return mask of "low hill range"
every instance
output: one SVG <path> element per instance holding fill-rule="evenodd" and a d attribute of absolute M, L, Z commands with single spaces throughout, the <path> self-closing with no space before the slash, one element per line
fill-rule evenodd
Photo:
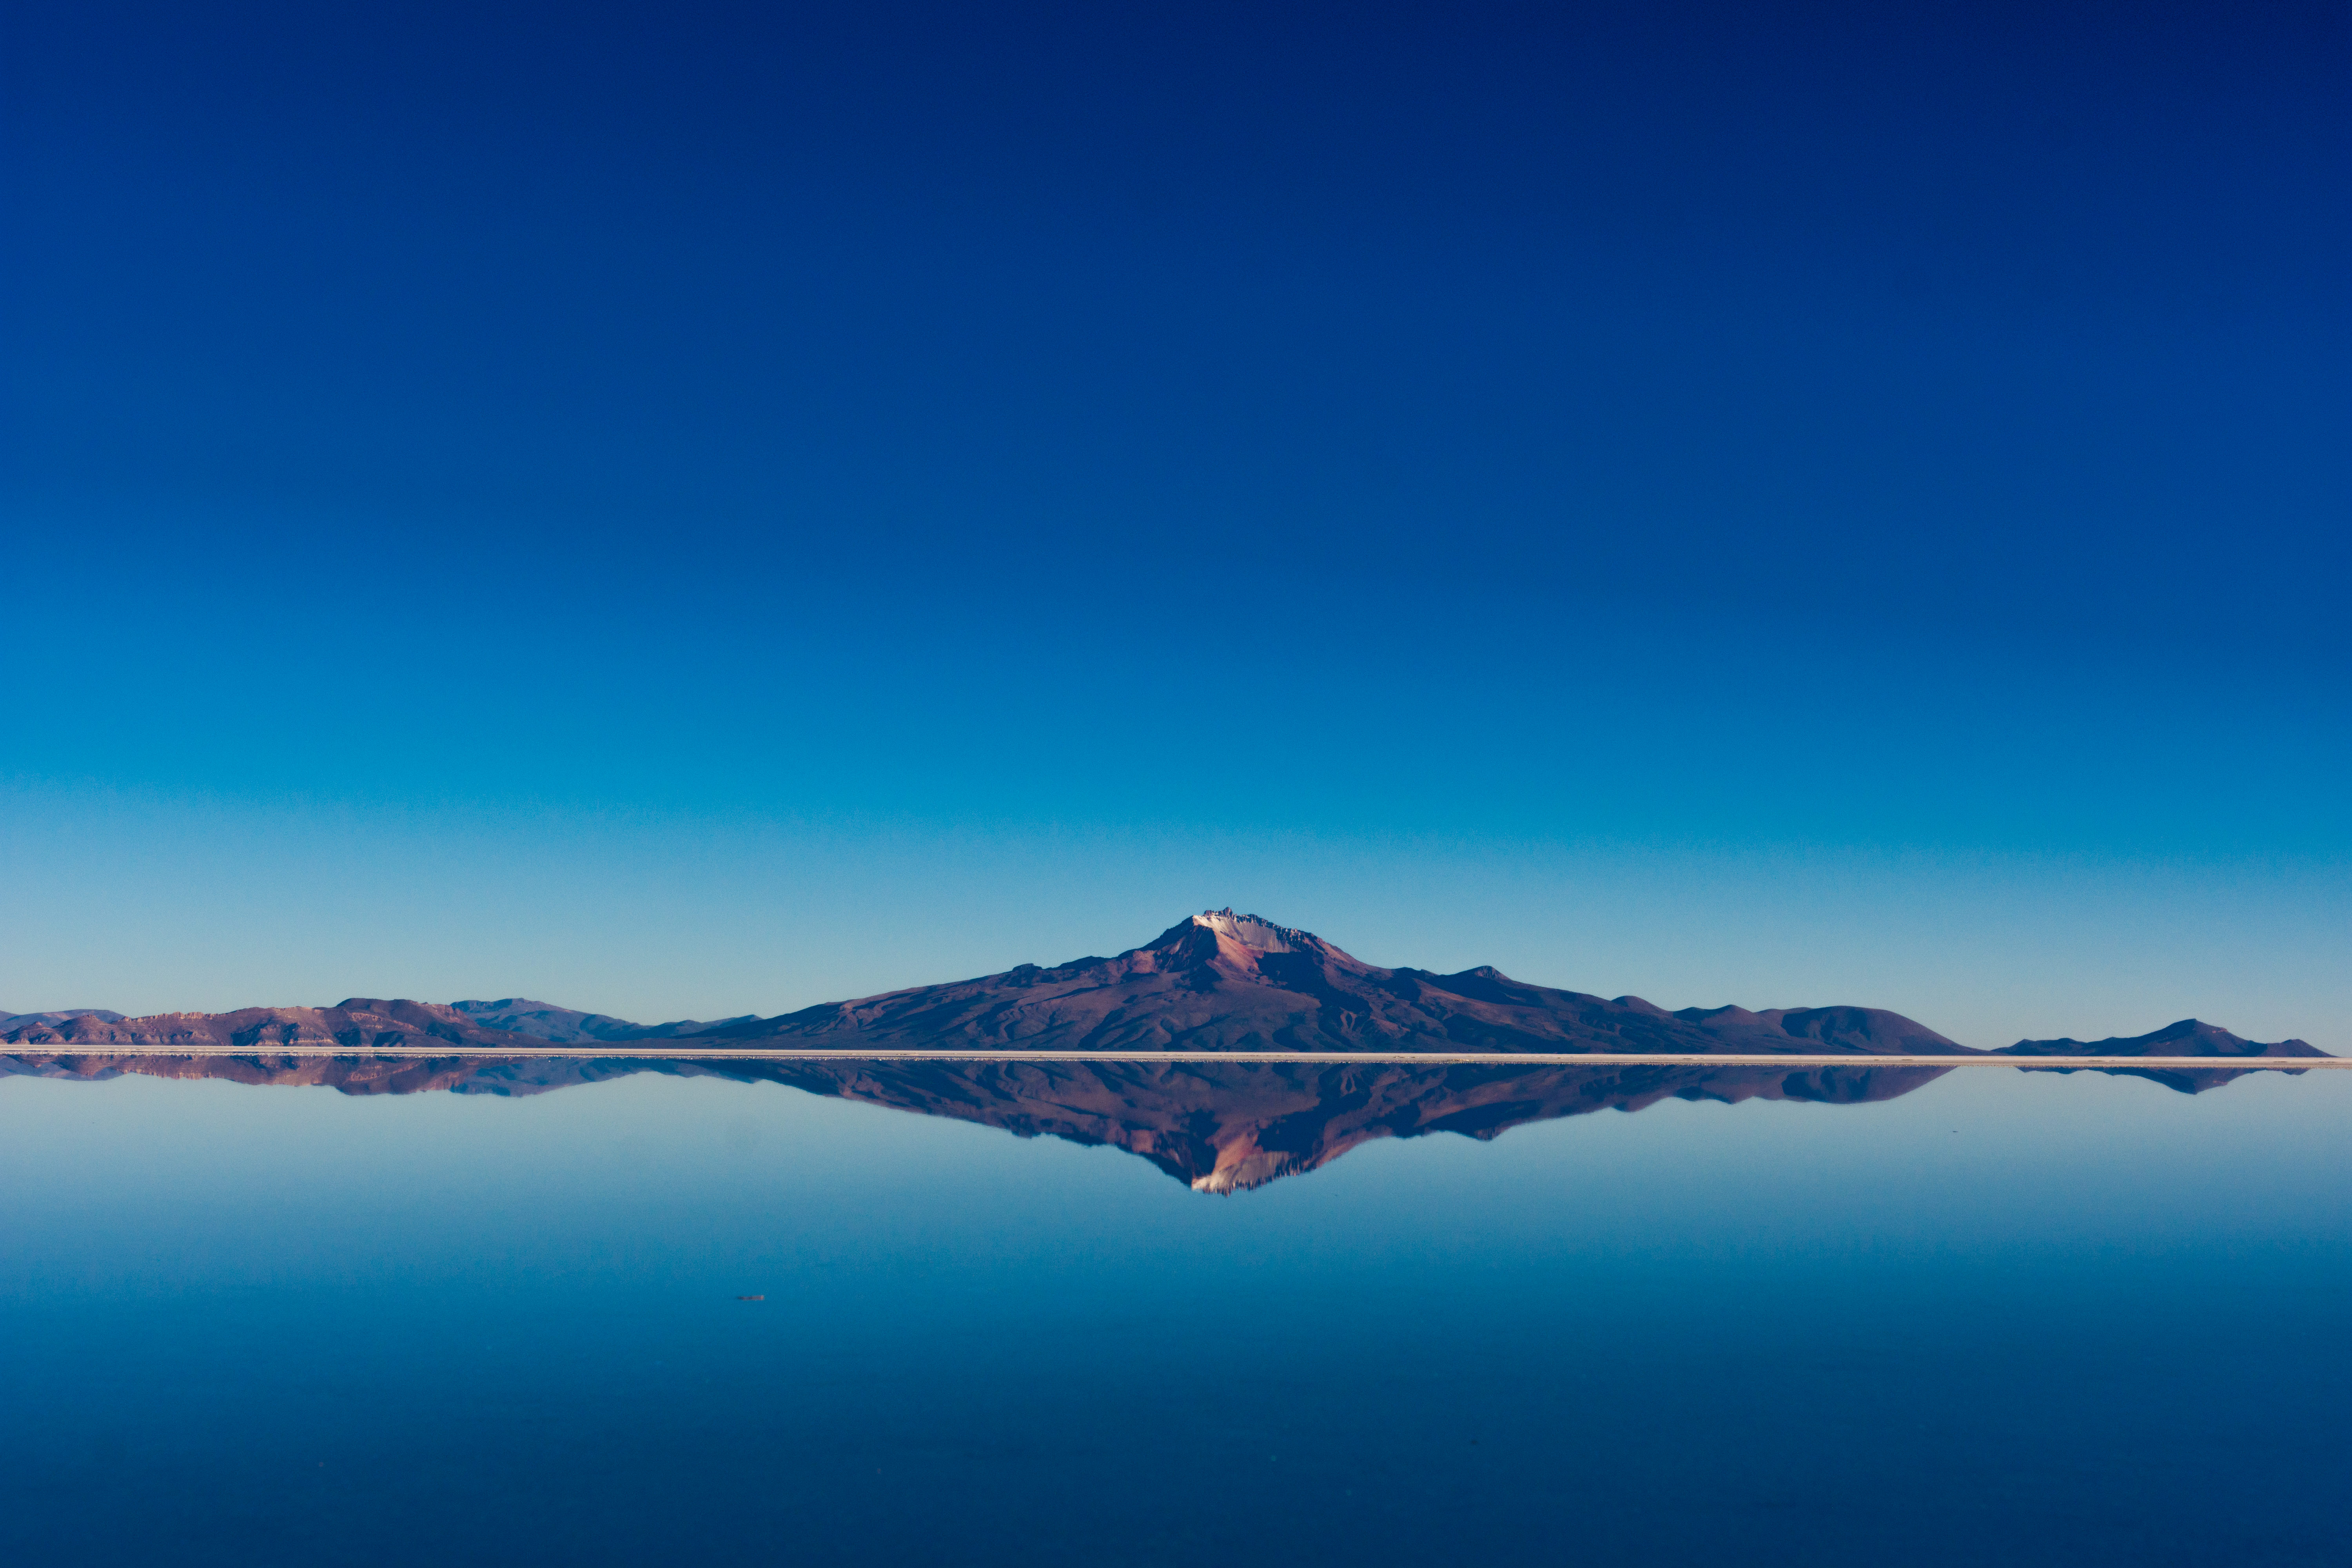
<path fill-rule="evenodd" d="M 525 998 L 507 998 L 495 1001 L 465 1000 L 448 1005 L 485 1028 L 520 1034 L 558 1044 L 671 1038 L 756 1021 L 751 1014 L 718 1021 L 683 1020 L 647 1026 L 604 1014 L 591 1014 Z"/>
<path fill-rule="evenodd" d="M 1146 944 L 1117 954 L 899 991 L 774 1016 L 645 1026 L 521 998 L 442 1004 L 354 997 L 329 1008 L 258 1007 L 221 1014 L 176 1013 L 131 1018 L 101 1010 L 11 1016 L 0 1029 L 0 1046 L 104 1052 L 110 1047 L 357 1051 L 445 1040 L 456 1054 L 490 1054 L 569 1043 L 607 1048 L 635 1040 L 729 1048 L 845 1051 L 909 1050 L 1434 1052 L 1915 1056 L 1981 1056 L 1902 1014 L 1868 1006 L 1663 1008 L 1633 995 L 1609 998 L 1518 982 L 1488 966 L 1451 973 L 1370 965 L 1309 932 L 1223 909 L 1187 918 Z M 2141 1037 L 2021 1041 L 2000 1053 L 2039 1058 L 2102 1056 L 2326 1057 L 2303 1040 L 2261 1044 L 2193 1019 Z"/>
<path fill-rule="evenodd" d="M 77 1017 L 92 1016 L 107 1022 L 121 1022 L 126 1015 L 108 1009 L 95 1008 L 70 1008 L 40 1012 L 15 1013 L 0 1010 L 0 1034 L 12 1029 L 47 1024 L 60 1024 Z"/>

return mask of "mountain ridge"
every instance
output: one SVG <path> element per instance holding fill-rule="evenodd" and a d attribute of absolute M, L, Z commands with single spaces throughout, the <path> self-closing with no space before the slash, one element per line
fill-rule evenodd
<path fill-rule="evenodd" d="M 1859 1054 L 1972 1055 L 1968 1048 L 1899 1014 L 1858 1006 L 1750 1011 L 1735 1008 L 1697 1018 L 1681 1016 L 1637 997 L 1608 998 L 1530 984 L 1483 965 L 1452 974 L 1368 964 L 1317 935 L 1225 908 L 1187 917 L 1146 943 L 1109 957 L 1092 956 L 1048 968 L 1028 964 L 974 979 L 898 990 L 712 1029 L 692 1037 L 741 1044 L 770 1040 L 803 1048 L 885 1049 L 935 1047 L 1118 1050 L 1500 1051 L 1674 1053 L 1848 1051 Z"/>
<path fill-rule="evenodd" d="M 1856 1056 L 2094 1056 L 2326 1057 L 2300 1038 L 2265 1045 L 2190 1018 L 2142 1036 L 2097 1041 L 2024 1040 L 1990 1054 L 1961 1045 L 1896 1012 L 1852 1005 L 1756 1010 L 1735 1005 L 1668 1010 L 1633 994 L 1609 998 L 1520 982 L 1486 964 L 1451 973 L 1369 964 L 1314 933 L 1226 909 L 1188 916 L 1140 946 L 1047 967 L 1027 963 L 998 973 L 824 1004 L 777 1016 L 644 1025 L 516 996 L 446 1004 L 352 996 L 331 1007 L 253 1007 L 223 1014 L 169 1013 L 131 1019 L 102 1009 L 12 1016 L 0 1023 L 0 1043 L 89 1048 L 110 1046 L 360 1050 L 441 1040 L 460 1050 L 492 1052 L 593 1041 L 604 1048 L 635 1040 L 743 1048 L 863 1050 L 1014 1049 L 1097 1051 L 1523 1052 L 1570 1054 L 1851 1054 Z"/>

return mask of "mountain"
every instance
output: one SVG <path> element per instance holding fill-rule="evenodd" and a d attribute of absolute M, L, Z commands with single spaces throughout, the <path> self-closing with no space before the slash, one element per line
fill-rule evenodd
<path fill-rule="evenodd" d="M 1604 997 L 1517 982 L 1488 966 L 1446 974 L 1369 965 L 1313 934 L 1225 909 L 1186 918 L 1144 946 L 1046 968 L 1028 963 L 997 974 L 816 1006 L 776 1016 L 643 1026 L 523 998 L 440 1004 L 352 997 L 331 1008 L 252 1008 L 226 1014 L 168 1014 L 133 1019 L 102 1011 L 10 1019 L 0 1044 L 89 1050 L 115 1047 L 362 1050 L 441 1040 L 457 1051 L 488 1054 L 554 1045 L 612 1047 L 653 1040 L 688 1047 L 868 1053 L 880 1050 L 1224 1051 L 1698 1054 L 1981 1055 L 1892 1011 L 1848 1005 L 1753 1011 L 1733 1006 L 1666 1010 L 1636 996 Z M 2193 1054 L 2226 1058 L 2326 1056 L 2300 1039 L 2263 1046 L 2191 1019 L 2133 1039 L 2021 1041 L 2003 1053 L 2023 1057 Z"/>
<path fill-rule="evenodd" d="M 183 1058 L 58 1054 L 0 1057 L 0 1073 L 100 1079 L 126 1073 L 280 1085 L 327 1085 L 358 1096 L 432 1091 L 523 1095 L 649 1071 L 780 1083 L 810 1092 L 1078 1143 L 1123 1149 L 1202 1192 L 1232 1193 L 1313 1170 L 1372 1140 L 1448 1132 L 1490 1141 L 1514 1126 L 1609 1110 L 1638 1110 L 1670 1099 L 1732 1103 L 1759 1099 L 1848 1104 L 1891 1100 L 1929 1083 L 1951 1068 L 1868 1064 L 1799 1069 L 1676 1065 L 1561 1066 L 1252 1063 L 1218 1061 L 994 1063 L 915 1061 L 633 1061 L 613 1058 L 526 1059 L 288 1058 L 257 1054 L 243 1057 Z"/>
<path fill-rule="evenodd" d="M 2147 1035 L 2084 1042 L 2073 1039 L 2021 1040 L 1993 1054 L 2039 1058 L 2095 1057 L 2187 1057 L 2217 1058 L 2215 1068 L 2098 1068 L 2115 1075 L 2144 1077 L 2186 1092 L 2216 1087 L 2238 1075 L 2220 1063 L 2226 1058 L 2252 1057 L 2328 1058 L 2327 1053 L 2298 1038 L 2266 1044 L 2245 1039 L 2221 1026 L 2186 1018 Z"/>
<path fill-rule="evenodd" d="M 717 1021 L 685 1020 L 649 1026 L 605 1015 L 584 1013 L 530 999 L 509 998 L 494 1001 L 466 1000 L 448 1005 L 484 1027 L 528 1035 L 539 1039 L 560 1044 L 672 1037 L 750 1021 L 750 1015 Z"/>
<path fill-rule="evenodd" d="M 1311 933 L 1223 909 L 1188 918 L 1140 948 L 1045 968 L 1029 964 L 975 979 L 907 990 L 710 1027 L 685 1038 L 726 1045 L 850 1050 L 987 1048 L 1073 1050 L 1527 1051 L 1530 1052 L 1963 1054 L 1969 1050 L 1900 1014 L 1853 1005 L 1750 1012 L 1735 1006 L 1668 1011 L 1633 995 L 1609 999 L 1517 982 L 1487 966 L 1451 974 L 1369 965 Z"/>

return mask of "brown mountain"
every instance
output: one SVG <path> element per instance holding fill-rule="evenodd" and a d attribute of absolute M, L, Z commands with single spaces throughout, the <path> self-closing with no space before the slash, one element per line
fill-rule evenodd
<path fill-rule="evenodd" d="M 1899 1014 L 1852 1005 L 1752 1012 L 1736 1007 L 1665 1010 L 1635 996 L 1608 998 L 1519 983 L 1487 966 L 1451 974 L 1369 965 L 1310 933 L 1223 910 L 1189 917 L 1142 947 L 1047 968 L 1025 964 L 1004 973 L 713 1026 L 681 1040 L 844 1050 L 995 1048 L 1071 1050 L 1526 1051 L 1532 1052 L 1962 1054 L 1969 1049 Z"/>
<path fill-rule="evenodd" d="M 326 1085 L 354 1095 L 451 1091 L 524 1095 L 646 1071 L 782 1083 L 805 1091 L 1089 1145 L 1123 1148 L 1202 1192 L 1231 1193 L 1312 1170 L 1370 1141 L 1445 1131 L 1489 1141 L 1512 1127 L 1605 1110 L 1639 1110 L 1670 1098 L 1732 1103 L 1759 1098 L 1842 1104 L 1890 1100 L 1928 1083 L 1950 1068 L 1867 1065 L 1796 1069 L 1651 1065 L 1598 1067 L 1465 1065 L 1242 1063 L 1224 1061 L 1011 1063 L 567 1059 L 289 1058 L 259 1051 L 248 1056 L 190 1058 L 26 1053 L 0 1058 L 0 1073 L 103 1079 L 125 1073 L 284 1085 Z"/>

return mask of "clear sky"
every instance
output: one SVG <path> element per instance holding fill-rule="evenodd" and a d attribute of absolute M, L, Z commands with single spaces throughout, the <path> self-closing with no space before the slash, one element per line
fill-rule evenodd
<path fill-rule="evenodd" d="M 1889 1005 L 1979 1046 L 2030 1035 L 2136 1033 L 2186 1016 L 2352 1050 L 2352 35 L 2343 5 L 147 5 L 17 0 L 0 36 L 5 413 L 0 437 L 0 1007 L 160 1008 L 521 994 L 646 1019 L 760 1011 L 1133 945 L 1192 910 L 1227 903 L 1319 931 L 1366 958 L 1693 1003 Z"/>

